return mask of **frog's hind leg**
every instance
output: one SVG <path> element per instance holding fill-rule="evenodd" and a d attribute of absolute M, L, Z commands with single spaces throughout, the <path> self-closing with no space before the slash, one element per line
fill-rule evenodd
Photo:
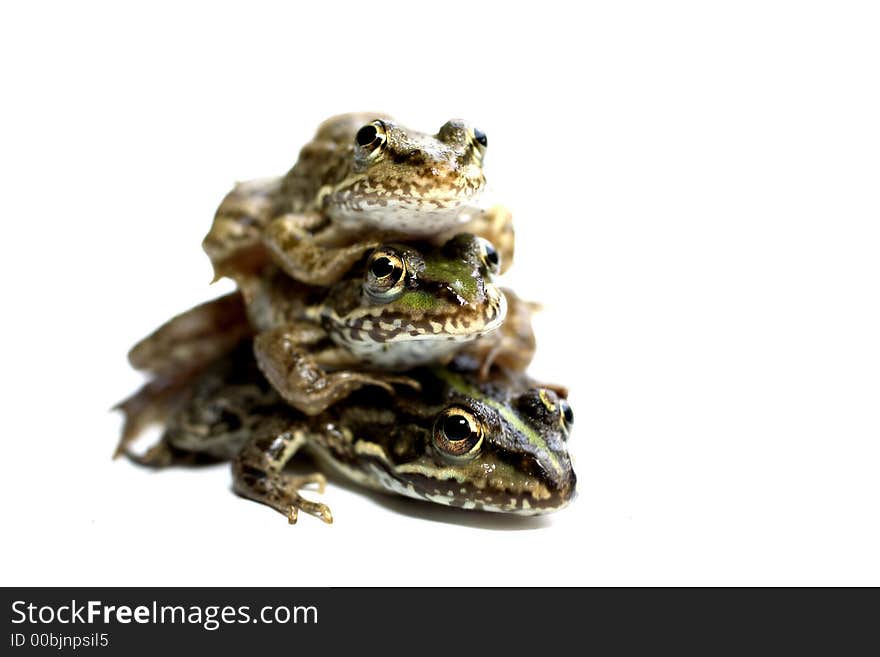
<path fill-rule="evenodd" d="M 310 285 L 329 286 L 339 281 L 366 252 L 378 246 L 378 242 L 357 242 L 353 244 L 338 245 L 328 244 L 326 239 L 322 240 L 317 239 L 312 231 L 319 227 L 314 224 L 325 220 L 316 216 L 306 215 L 286 214 L 274 219 L 267 227 L 264 238 L 265 244 L 275 263 L 294 279 Z M 323 232 L 328 235 L 332 230 L 328 229 Z"/>
<path fill-rule="evenodd" d="M 121 435 L 112 458 L 125 454 L 132 458 L 127 447 L 149 426 L 155 424 L 164 424 L 167 419 L 183 402 L 187 397 L 188 384 L 193 375 L 188 372 L 179 372 L 177 376 L 160 376 L 145 384 L 135 393 L 115 406 L 112 410 L 120 410 L 124 417 Z"/>
<path fill-rule="evenodd" d="M 115 451 L 114 458 L 125 452 L 128 445 L 149 425 L 163 423 L 179 405 L 189 385 L 209 364 L 230 353 L 246 338 L 252 334 L 245 312 L 244 303 L 240 293 L 234 292 L 199 305 L 174 317 L 135 345 L 129 352 L 129 360 L 132 366 L 153 375 L 153 379 L 141 387 L 136 393 L 115 406 L 113 410 L 121 410 L 124 415 L 124 423 L 120 440 Z"/>
<path fill-rule="evenodd" d="M 179 378 L 182 372 L 201 370 L 208 364 L 229 353 L 238 344 L 252 333 L 247 317 L 243 298 L 239 292 L 233 292 L 196 306 L 172 318 L 134 346 L 128 356 L 130 364 L 136 369 Z"/>
<path fill-rule="evenodd" d="M 342 362 L 345 355 L 339 348 L 322 347 L 311 342 L 318 337 L 314 330 L 314 325 L 303 322 L 273 329 L 259 334 L 254 341 L 254 351 L 257 362 L 264 375 L 284 399 L 299 410 L 309 415 L 316 415 L 361 387 L 372 385 L 381 387 L 393 394 L 395 384 L 407 385 L 417 389 L 420 385 L 410 377 L 381 373 L 362 372 L 356 369 L 340 369 L 336 371 L 325 371 L 324 367 L 328 365 L 335 367 L 356 367 L 349 353 L 347 362 Z"/>
<path fill-rule="evenodd" d="M 235 492 L 244 497 L 268 505 L 286 516 L 290 524 L 296 523 L 300 511 L 313 515 L 328 523 L 332 523 L 332 513 L 327 505 L 310 501 L 302 497 L 298 491 L 309 485 L 315 485 L 319 494 L 324 492 L 326 481 L 323 474 L 318 473 L 302 476 L 295 476 L 283 473 L 284 467 L 294 455 L 306 442 L 307 434 L 304 426 L 282 427 L 275 423 L 268 423 L 254 433 L 250 441 L 233 461 L 233 475 Z"/>

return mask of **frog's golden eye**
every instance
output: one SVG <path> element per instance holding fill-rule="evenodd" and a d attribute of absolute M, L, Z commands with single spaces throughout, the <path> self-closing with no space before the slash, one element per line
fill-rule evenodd
<path fill-rule="evenodd" d="M 378 249 L 370 255 L 367 263 L 366 276 L 364 283 L 364 288 L 368 295 L 383 301 L 388 301 L 394 299 L 402 293 L 405 285 L 406 266 L 402 258 L 394 251 L 387 249 Z"/>
<path fill-rule="evenodd" d="M 567 439 L 569 430 L 573 424 L 574 420 L 574 416 L 573 411 L 567 399 L 561 396 L 561 392 L 552 391 L 545 388 L 538 389 L 538 398 L 546 410 L 551 414 L 550 417 L 558 416 L 558 422 L 564 433 L 563 437 Z"/>
<path fill-rule="evenodd" d="M 377 120 L 360 128 L 354 137 L 357 145 L 369 151 L 376 151 L 385 143 L 386 137 L 386 128 L 384 122 Z"/>
<path fill-rule="evenodd" d="M 563 427 L 567 431 L 573 425 L 574 419 L 573 411 L 568 401 L 564 399 L 560 399 L 559 404 L 560 415 Z"/>
<path fill-rule="evenodd" d="M 491 274 L 496 274 L 500 271 L 501 263 L 500 255 L 492 243 L 483 238 L 476 238 L 479 246 L 481 260 L 487 269 Z"/>
<path fill-rule="evenodd" d="M 481 130 L 477 128 L 473 128 L 473 138 L 475 142 L 484 148 L 488 147 L 487 146 L 487 137 L 485 133 Z"/>
<path fill-rule="evenodd" d="M 445 455 L 457 458 L 474 456 L 479 452 L 485 432 L 483 423 L 468 410 L 458 407 L 450 407 L 441 412 L 435 423 L 434 432 L 434 444 Z"/>

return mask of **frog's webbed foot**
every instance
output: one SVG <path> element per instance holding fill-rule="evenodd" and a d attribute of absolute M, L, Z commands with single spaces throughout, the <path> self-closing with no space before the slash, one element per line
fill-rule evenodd
<path fill-rule="evenodd" d="M 303 476 L 296 476 L 282 473 L 283 468 L 305 441 L 303 430 L 293 429 L 278 434 L 265 432 L 255 435 L 233 462 L 234 488 L 239 495 L 270 506 L 286 516 L 290 524 L 295 524 L 300 510 L 321 519 L 326 523 L 332 523 L 332 515 L 329 506 L 303 498 L 299 491 L 310 485 L 316 486 L 317 492 L 323 494 L 327 482 L 323 474 L 315 473 Z"/>
<path fill-rule="evenodd" d="M 257 362 L 264 375 L 287 402 L 307 415 L 316 415 L 361 387 L 373 385 L 380 387 L 391 393 L 395 392 L 393 385 L 405 385 L 418 389 L 420 384 L 410 377 L 345 369 L 329 372 L 324 370 L 321 363 L 338 362 L 338 349 L 325 349 L 323 355 L 318 348 L 307 350 L 296 329 L 293 325 L 260 333 L 254 341 L 254 351 Z"/>
<path fill-rule="evenodd" d="M 314 215 L 304 215 L 286 214 L 274 219 L 268 226 L 264 234 L 264 243 L 277 265 L 293 278 L 307 284 L 321 286 L 328 286 L 338 282 L 347 271 L 369 250 L 379 245 L 376 241 L 362 241 L 341 246 L 323 243 L 315 237 L 308 227 L 317 221 Z"/>

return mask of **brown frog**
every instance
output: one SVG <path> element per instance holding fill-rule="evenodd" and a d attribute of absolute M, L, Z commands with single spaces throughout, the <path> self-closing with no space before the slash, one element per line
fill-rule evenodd
<path fill-rule="evenodd" d="M 284 177 L 252 181 L 237 185 L 221 204 L 203 246 L 213 263 L 216 277 L 230 276 L 238 280 L 261 269 L 270 259 L 295 279 L 314 285 L 329 285 L 337 281 L 365 252 L 388 240 L 430 239 L 441 244 L 458 232 L 470 232 L 485 238 L 496 246 L 506 267 L 513 261 L 513 230 L 510 212 L 500 206 L 481 208 L 477 201 L 486 184 L 482 166 L 488 142 L 484 132 L 460 120 L 447 121 L 433 136 L 407 129 L 386 115 L 357 113 L 337 116 L 323 122 L 313 140 L 303 148 L 296 164 Z"/>
<path fill-rule="evenodd" d="M 332 523 L 330 508 L 302 496 L 302 489 L 315 485 L 323 493 L 326 479 L 322 473 L 295 475 L 284 472 L 286 464 L 302 451 L 311 453 L 325 472 L 338 474 L 366 487 L 454 507 L 526 515 L 546 513 L 565 507 L 575 497 L 576 479 L 566 445 L 575 419 L 564 388 L 539 384 L 523 374 L 496 368 L 485 382 L 471 373 L 443 367 L 421 368 L 406 373 L 419 383 L 419 391 L 404 389 L 393 395 L 376 388 L 362 390 L 316 416 L 306 416 L 287 406 L 256 368 L 247 343 L 210 365 L 194 382 L 178 392 L 161 440 L 141 456 L 125 450 L 135 462 L 155 467 L 212 460 L 232 461 L 234 488 L 242 496 L 265 504 L 284 514 L 293 524 L 301 511 Z M 149 398 L 138 405 L 149 406 Z"/>

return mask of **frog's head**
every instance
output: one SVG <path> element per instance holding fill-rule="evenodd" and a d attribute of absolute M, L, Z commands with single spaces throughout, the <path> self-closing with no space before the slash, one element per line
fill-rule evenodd
<path fill-rule="evenodd" d="M 354 135 L 351 174 L 344 180 L 325 192 L 321 202 L 324 211 L 340 224 L 353 223 L 360 228 L 371 226 L 413 235 L 427 235 L 445 229 L 469 218 L 466 209 L 471 206 L 486 184 L 482 166 L 487 144 L 485 133 L 461 120 L 450 120 L 433 136 L 409 130 L 386 118 L 374 120 L 360 127 Z"/>
<path fill-rule="evenodd" d="M 460 234 L 440 246 L 388 244 L 372 250 L 351 273 L 331 290 L 324 305 L 323 321 L 334 340 L 376 364 L 385 366 L 404 367 L 432 362 L 458 348 L 460 342 L 474 339 L 498 328 L 504 320 L 507 310 L 506 297 L 491 278 L 500 268 L 499 254 L 489 241 L 469 234 Z"/>
<path fill-rule="evenodd" d="M 564 391 L 538 385 L 521 375 L 518 383 L 498 379 L 482 382 L 473 376 L 435 367 L 431 376 L 419 379 L 424 388 L 412 409 L 435 398 L 438 385 L 441 403 L 414 417 L 401 413 L 381 449 L 372 448 L 370 452 L 375 458 L 373 473 L 384 488 L 412 497 L 461 508 L 531 515 L 550 512 L 566 506 L 575 496 L 576 480 L 567 444 L 574 417 Z M 406 401 L 397 401 L 405 409 Z"/>

